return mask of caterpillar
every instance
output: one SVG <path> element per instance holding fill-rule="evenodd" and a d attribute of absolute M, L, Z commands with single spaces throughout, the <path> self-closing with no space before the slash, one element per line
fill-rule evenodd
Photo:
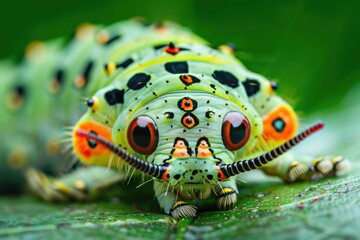
<path fill-rule="evenodd" d="M 234 45 L 228 44 L 214 47 L 187 29 L 172 22 L 147 24 L 136 18 L 106 27 L 84 24 L 79 27 L 71 40 L 32 44 L 26 52 L 24 60 L 18 65 L 2 61 L 0 68 L 2 78 L 0 90 L 2 109 L 8 112 L 0 124 L 3 135 L 1 141 L 2 187 L 21 185 L 6 179 L 21 179 L 22 175 L 26 176 L 28 184 L 34 193 L 49 201 L 76 199 L 81 200 L 90 198 L 103 188 L 124 179 L 126 165 L 152 178 L 155 195 L 161 208 L 165 213 L 177 218 L 196 216 L 197 208 L 189 200 L 215 198 L 218 209 L 231 209 L 237 201 L 237 176 L 244 172 L 260 169 L 267 174 L 279 177 L 286 182 L 345 175 L 350 169 L 350 162 L 342 156 L 304 156 L 292 153 L 290 149 L 312 134 L 323 128 L 323 123 L 319 122 L 299 132 L 298 117 L 290 104 L 276 94 L 277 83 L 250 71 L 235 57 Z M 76 169 L 71 173 L 58 178 L 49 177 L 42 172 L 64 168 L 67 157 L 60 151 L 68 145 L 56 142 L 64 133 L 64 126 L 73 126 L 67 132 L 74 157 L 90 167 Z M 83 97 L 85 104 L 79 104 Z M 12 136 L 8 141 L 4 136 Z"/>

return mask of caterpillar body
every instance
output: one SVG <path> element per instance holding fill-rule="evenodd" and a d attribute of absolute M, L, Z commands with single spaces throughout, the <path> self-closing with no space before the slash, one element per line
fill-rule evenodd
<path fill-rule="evenodd" d="M 290 148 L 323 127 L 323 123 L 317 123 L 296 135 L 298 128 L 298 119 L 292 107 L 276 94 L 276 83 L 246 69 L 241 62 L 234 57 L 233 45 L 225 45 L 215 48 L 185 28 L 170 22 L 148 25 L 135 19 L 105 27 L 97 27 L 87 24 L 80 26 L 72 40 L 64 46 L 60 41 L 33 45 L 26 53 L 25 60 L 18 67 L 5 62 L 0 65 L 1 75 L 4 80 L 0 84 L 1 103 L 8 113 L 1 121 L 3 136 L 11 135 L 11 139 L 1 138 L 1 160 L 3 176 L 16 174 L 14 168 L 24 170 L 30 187 L 35 193 L 48 200 L 86 199 L 101 188 L 122 180 L 124 175 L 117 170 L 105 170 L 119 168 L 123 165 L 131 166 L 154 179 L 154 191 L 160 206 L 165 212 L 176 218 L 196 215 L 196 207 L 188 203 L 188 199 L 201 199 L 215 197 L 218 209 L 230 209 L 237 201 L 236 175 L 259 168 L 268 174 L 278 176 L 288 182 L 330 176 L 341 176 L 349 170 L 349 161 L 342 156 L 324 157 L 300 156 L 287 152 Z M 70 132 L 71 144 L 75 156 L 84 163 L 93 167 L 81 169 L 57 179 L 50 178 L 29 166 L 45 169 L 55 169 L 67 157 L 60 153 L 63 146 L 55 143 L 63 133 L 64 126 L 73 126 Z M 87 99 L 83 107 L 78 103 L 82 97 Z M 9 182 L 4 181 L 1 187 L 10 186 Z"/>

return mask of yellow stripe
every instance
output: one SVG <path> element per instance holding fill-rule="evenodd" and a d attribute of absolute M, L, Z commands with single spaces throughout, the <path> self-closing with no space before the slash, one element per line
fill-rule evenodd
<path fill-rule="evenodd" d="M 331 161 L 333 164 L 337 164 L 336 163 L 341 161 L 345 158 L 342 156 L 337 156 L 333 158 L 332 157 Z"/>
<path fill-rule="evenodd" d="M 178 201 L 175 203 L 174 204 L 172 207 L 172 211 L 173 210 L 179 206 L 186 205 L 187 205 L 187 203 L 183 201 Z"/>
<path fill-rule="evenodd" d="M 312 166 L 317 166 L 315 165 L 324 160 L 324 158 L 325 157 L 318 157 L 312 161 Z"/>
<path fill-rule="evenodd" d="M 230 193 L 234 193 L 235 191 L 233 189 L 229 188 L 225 188 L 223 189 L 219 192 L 219 196 L 222 196 Z"/>

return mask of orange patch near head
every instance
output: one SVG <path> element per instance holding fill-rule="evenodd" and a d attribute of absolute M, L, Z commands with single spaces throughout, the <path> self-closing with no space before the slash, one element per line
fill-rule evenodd
<path fill-rule="evenodd" d="M 169 177 L 170 169 L 166 170 L 166 171 L 162 176 L 162 180 L 166 181 L 167 179 L 168 181 Z"/>
<path fill-rule="evenodd" d="M 219 179 L 224 180 L 228 178 L 229 177 L 226 177 L 223 171 L 218 167 L 217 166 L 218 177 Z"/>
<path fill-rule="evenodd" d="M 280 105 L 280 106 L 272 111 L 267 115 L 263 117 L 263 132 L 262 137 L 267 141 L 276 140 L 274 141 L 284 142 L 294 137 L 297 131 L 298 127 L 298 123 L 296 115 L 292 109 L 288 106 L 284 105 Z"/>
<path fill-rule="evenodd" d="M 112 152 L 103 145 L 96 142 L 82 135 L 77 134 L 77 130 L 82 130 L 94 133 L 100 136 L 110 142 L 112 142 L 111 135 L 111 129 L 105 126 L 93 121 L 89 120 L 81 123 L 74 128 L 73 135 L 73 144 L 76 155 L 80 158 L 80 160 L 86 164 L 95 165 L 103 165 L 107 166 L 107 164 L 112 153 Z"/>

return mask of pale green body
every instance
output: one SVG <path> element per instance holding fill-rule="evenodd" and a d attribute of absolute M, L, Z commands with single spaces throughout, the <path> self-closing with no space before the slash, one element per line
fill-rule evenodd
<path fill-rule="evenodd" d="M 79 112 L 78 97 L 85 96 L 97 99 L 97 109 L 89 108 L 78 122 L 75 128 L 84 122 L 92 121 L 111 129 L 112 142 L 132 154 L 157 165 L 168 164 L 170 171 L 167 179 L 155 181 L 154 189 L 161 208 L 167 213 L 177 217 L 195 215 L 195 208 L 182 201 L 189 199 L 201 199 L 209 197 L 213 191 L 217 195 L 218 208 L 230 208 L 236 201 L 237 188 L 234 177 L 219 182 L 217 163 L 221 162 L 227 164 L 254 156 L 269 150 L 286 141 L 264 136 L 264 122 L 268 114 L 281 106 L 288 110 L 290 121 L 285 123 L 294 125 L 291 134 L 297 131 L 297 119 L 291 107 L 281 98 L 275 94 L 270 82 L 263 77 L 247 70 L 229 51 L 213 49 L 203 40 L 184 28 L 172 23 L 161 25 L 146 26 L 137 21 L 129 21 L 108 27 L 82 40 L 75 40 L 60 54 L 56 47 L 46 60 L 49 66 L 38 68 L 33 66 L 34 71 L 44 71 L 27 74 L 41 79 L 38 87 L 43 87 L 56 68 L 64 69 L 67 77 L 62 90 L 57 97 L 39 93 L 38 100 L 34 101 L 29 114 L 25 109 L 24 118 L 35 113 L 34 122 L 40 130 L 30 130 L 39 136 L 51 132 L 42 142 L 56 137 L 59 126 L 74 123 L 73 113 Z M 104 171 L 100 167 L 74 173 L 70 176 L 57 180 L 44 181 L 44 176 L 33 170 L 29 171 L 27 176 L 34 191 L 48 200 L 65 199 L 71 196 L 82 200 L 99 188 L 107 186 L 124 178 L 115 171 Z M 346 160 L 335 168 L 335 161 L 324 159 L 324 168 L 314 168 L 314 158 L 301 157 L 295 161 L 290 155 L 284 155 L 264 168 L 267 173 L 278 176 L 287 181 L 310 178 L 314 172 L 324 175 L 331 171 L 335 174 L 345 172 L 349 166 Z M 158 132 L 157 149 L 146 155 L 138 153 L 129 145 L 127 133 L 130 122 L 140 116 L 150 117 L 156 124 Z M 224 117 L 230 112 L 240 112 L 247 118 L 251 127 L 249 139 L 245 146 L 233 152 L 224 146 L 222 131 Z M 74 79 L 83 72 L 83 68 L 90 60 L 93 64 L 88 82 L 83 89 L 74 89 Z M 192 152 L 191 156 L 179 156 L 173 153 L 177 137 L 185 139 Z M 194 154 L 197 143 L 204 136 L 210 145 L 205 149 L 210 154 L 202 157 Z M 123 91 L 123 101 L 111 105 L 105 95 L 115 89 Z M 110 44 L 98 44 L 95 39 L 103 30 L 110 37 L 120 35 L 119 39 Z M 103 165 L 118 169 L 120 160 L 115 157 L 103 161 L 91 162 L 92 165 Z M 107 73 L 104 64 L 109 63 L 121 63 L 130 58 L 133 62 L 124 68 L 120 67 Z M 177 105 L 185 96 L 198 104 L 191 110 L 185 110 Z M 151 77 L 145 82 L 129 86 L 130 79 L 140 73 Z M 190 127 L 182 122 L 182 116 L 191 113 L 198 121 L 196 125 Z M 177 62 L 186 63 L 187 69 L 177 69 L 170 71 L 164 65 Z M 185 73 L 201 81 L 185 84 L 180 78 Z M 214 77 L 218 71 L 232 74 L 230 82 L 222 82 L 225 77 Z M 169 53 L 166 48 L 170 42 L 181 50 L 174 54 Z M 257 83 L 255 90 L 248 86 L 249 79 Z M 13 127 L 18 129 L 19 125 L 15 123 Z M 2 148 L 5 149 L 4 157 L 9 148 Z M 169 119 L 169 111 L 173 115 Z M 8 122 L 14 118 L 6 118 Z M 40 109 L 40 102 L 44 102 Z"/>

